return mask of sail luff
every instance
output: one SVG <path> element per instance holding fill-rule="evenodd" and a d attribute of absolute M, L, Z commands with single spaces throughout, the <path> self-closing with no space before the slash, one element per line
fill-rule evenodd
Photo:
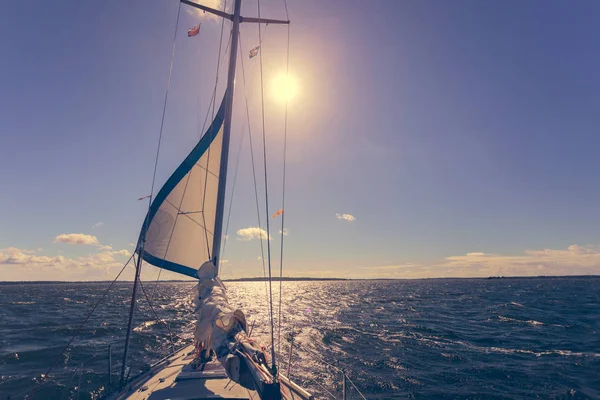
<path fill-rule="evenodd" d="M 234 8 L 232 34 L 227 85 L 225 97 L 225 113 L 220 165 L 219 178 L 220 176 L 217 197 L 217 206 L 215 220 L 213 242 L 213 264 L 215 265 L 217 276 L 219 272 L 224 210 L 225 204 L 226 180 L 228 163 L 229 147 L 233 108 L 234 88 L 238 46 L 241 5 L 241 0 L 235 0 Z"/>

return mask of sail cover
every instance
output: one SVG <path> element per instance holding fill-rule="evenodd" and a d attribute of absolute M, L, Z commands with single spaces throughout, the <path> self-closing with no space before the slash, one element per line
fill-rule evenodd
<path fill-rule="evenodd" d="M 137 252 L 142 255 L 143 260 L 155 266 L 196 278 L 196 271 L 203 263 L 212 258 L 213 232 L 215 221 L 223 131 L 224 105 L 223 101 L 211 125 L 194 148 L 161 188 L 152 203 L 143 225 L 138 246 L 143 245 L 143 251 L 138 247 Z"/>

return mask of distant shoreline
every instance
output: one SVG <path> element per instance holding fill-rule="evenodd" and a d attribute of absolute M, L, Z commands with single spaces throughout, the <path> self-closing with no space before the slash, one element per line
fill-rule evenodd
<path fill-rule="evenodd" d="M 480 277 L 448 277 L 426 278 L 325 278 L 303 277 L 283 277 L 282 282 L 313 281 L 406 281 L 429 280 L 502 280 L 525 279 L 555 279 L 559 278 L 564 279 L 593 279 L 600 278 L 600 275 L 563 275 L 559 276 L 502 276 Z M 106 281 L 0 281 L 0 285 L 31 284 L 53 284 L 76 283 L 109 283 L 113 281 L 104 280 Z M 249 278 L 223 279 L 224 282 L 261 282 L 269 279 L 261 277 L 251 277 Z M 191 280 L 161 280 L 160 283 L 171 283 L 184 282 L 192 283 L 196 281 Z M 131 283 L 131 281 L 117 281 L 123 283 Z M 279 282 L 279 278 L 273 278 L 273 281 Z M 145 282 L 155 283 L 154 279 Z"/>

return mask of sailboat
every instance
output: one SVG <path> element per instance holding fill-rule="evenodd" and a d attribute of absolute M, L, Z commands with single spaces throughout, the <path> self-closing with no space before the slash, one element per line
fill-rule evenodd
<path fill-rule="evenodd" d="M 248 334 L 248 325 L 243 311 L 234 309 L 229 303 L 225 286 L 219 277 L 220 258 L 223 235 L 223 221 L 234 95 L 238 42 L 241 23 L 275 24 L 289 25 L 290 21 L 241 16 L 241 0 L 234 0 L 232 14 L 185 0 L 180 0 L 183 4 L 231 21 L 232 26 L 227 84 L 223 98 L 212 122 L 197 144 L 151 200 L 136 246 L 136 270 L 121 375 L 121 390 L 108 398 L 122 399 L 313 399 L 310 393 L 289 379 L 277 369 L 275 347 L 272 339 L 270 354 Z M 136 295 L 142 262 L 198 280 L 196 299 L 197 324 L 195 329 L 194 342 L 154 365 L 145 373 L 129 382 L 126 377 L 126 366 L 134 316 Z M 271 338 L 273 338 L 273 324 L 271 315 Z"/>

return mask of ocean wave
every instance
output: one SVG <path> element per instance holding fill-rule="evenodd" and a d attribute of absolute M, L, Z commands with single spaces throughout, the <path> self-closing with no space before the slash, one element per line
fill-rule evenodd
<path fill-rule="evenodd" d="M 600 353 L 586 352 L 575 352 L 568 350 L 560 350 L 536 351 L 525 349 L 511 349 L 495 347 L 490 347 L 488 352 L 493 352 L 505 354 L 527 354 L 534 355 L 537 357 L 552 355 L 558 355 L 568 357 L 600 357 Z"/>
<path fill-rule="evenodd" d="M 544 325 L 544 323 L 539 321 L 531 320 L 523 320 L 515 319 L 507 317 L 501 315 L 497 317 L 499 318 L 498 319 L 504 322 L 519 323 L 530 324 L 528 325 L 535 326 L 539 326 Z"/>
<path fill-rule="evenodd" d="M 142 323 L 138 326 L 133 329 L 134 332 L 140 332 L 148 329 L 154 325 L 160 322 L 166 322 L 162 319 L 160 320 L 156 320 L 146 321 Z"/>
<path fill-rule="evenodd" d="M 453 341 L 453 343 L 458 344 L 474 351 L 485 353 L 517 354 L 522 354 L 533 355 L 537 357 L 548 356 L 580 357 L 588 357 L 593 358 L 600 357 L 600 353 L 590 352 L 578 352 L 567 350 L 555 349 L 557 350 L 548 350 L 538 351 L 527 349 L 509 348 L 505 348 L 493 346 L 491 347 L 479 346 L 463 341 Z"/>

